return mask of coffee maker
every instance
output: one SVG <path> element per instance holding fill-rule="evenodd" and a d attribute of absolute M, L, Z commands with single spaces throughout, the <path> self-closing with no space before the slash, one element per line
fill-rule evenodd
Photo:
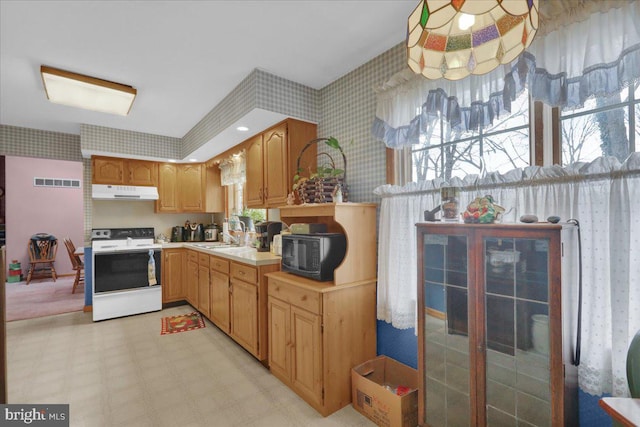
<path fill-rule="evenodd" d="M 257 240 L 259 243 L 257 250 L 260 252 L 266 252 L 270 250 L 270 245 L 273 240 L 274 235 L 280 234 L 282 227 L 282 223 L 275 221 L 266 221 L 255 224 L 256 236 Z"/>

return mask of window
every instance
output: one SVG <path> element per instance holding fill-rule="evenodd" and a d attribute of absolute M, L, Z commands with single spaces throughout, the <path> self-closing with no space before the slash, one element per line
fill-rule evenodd
<path fill-rule="evenodd" d="M 492 125 L 478 131 L 463 131 L 452 129 L 440 115 L 434 118 L 420 138 L 420 143 L 404 151 L 404 162 L 410 159 L 410 165 L 396 163 L 396 167 L 402 167 L 407 171 L 405 179 L 416 182 L 438 178 L 447 180 L 453 177 L 462 178 L 468 174 L 484 175 L 491 172 L 503 173 L 513 169 L 527 167 L 535 157 L 534 143 L 530 141 L 530 121 L 541 123 L 543 127 L 553 128 L 553 117 L 530 107 L 529 93 L 525 90 L 512 104 L 512 111 L 510 115 L 495 118 Z M 575 162 L 589 162 L 601 156 L 616 156 L 622 163 L 632 151 L 640 151 L 640 83 L 635 83 L 615 96 L 590 98 L 580 109 L 560 113 L 559 137 L 546 137 L 554 140 L 549 144 L 543 144 L 541 150 L 550 150 L 562 154 L 562 164 L 566 165 Z M 550 154 L 544 158 L 552 159 L 554 155 Z M 536 163 L 542 165 L 542 159 Z"/>
<path fill-rule="evenodd" d="M 495 118 L 492 125 L 478 131 L 463 131 L 452 128 L 439 113 L 427 127 L 427 131 L 420 138 L 420 144 L 411 148 L 412 169 L 411 181 L 420 181 L 438 178 L 449 179 L 453 177 L 462 178 L 468 174 L 476 174 L 483 175 L 488 172 L 505 172 L 512 169 L 529 165 L 529 99 L 528 92 L 524 91 L 512 104 L 511 114 Z"/>
<path fill-rule="evenodd" d="M 227 211 L 228 215 L 238 214 L 238 215 L 242 212 L 244 205 L 243 191 L 244 187 L 244 183 L 235 183 L 227 186 Z"/>
<path fill-rule="evenodd" d="M 562 136 L 562 161 L 564 165 L 576 162 L 589 162 L 600 156 L 613 156 L 622 162 L 631 152 L 639 150 L 640 122 L 640 84 L 636 83 L 635 87 L 631 86 L 623 89 L 620 94 L 608 97 L 598 97 L 589 99 L 582 108 L 561 114 Z"/>

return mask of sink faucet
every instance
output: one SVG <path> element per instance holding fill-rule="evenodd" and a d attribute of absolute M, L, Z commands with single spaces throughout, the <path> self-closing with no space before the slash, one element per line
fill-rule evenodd
<path fill-rule="evenodd" d="M 225 236 L 229 237 L 231 244 L 239 246 L 241 241 L 239 236 L 234 236 L 228 233 L 224 233 L 223 231 L 222 235 Z"/>
<path fill-rule="evenodd" d="M 246 233 L 246 224 L 242 221 L 239 219 L 238 215 L 233 215 L 229 218 L 234 220 L 236 224 L 238 224 L 240 227 L 242 232 L 245 233 Z"/>

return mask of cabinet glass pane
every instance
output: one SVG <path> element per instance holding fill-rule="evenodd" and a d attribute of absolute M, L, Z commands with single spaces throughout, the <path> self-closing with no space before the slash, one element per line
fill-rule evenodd
<path fill-rule="evenodd" d="M 426 390 L 424 394 L 425 402 L 425 422 L 431 426 L 468 426 L 470 421 L 469 378 L 468 308 L 467 239 L 463 236 L 425 235 L 424 240 L 424 257 L 423 261 L 425 310 L 425 331 L 424 366 Z"/>
<path fill-rule="evenodd" d="M 551 424 L 550 395 L 548 304 L 549 289 L 548 264 L 549 241 L 545 239 L 485 238 L 484 243 L 484 287 L 486 310 L 485 330 L 486 344 L 486 415 L 488 425 L 527 425 L 546 426 Z"/>

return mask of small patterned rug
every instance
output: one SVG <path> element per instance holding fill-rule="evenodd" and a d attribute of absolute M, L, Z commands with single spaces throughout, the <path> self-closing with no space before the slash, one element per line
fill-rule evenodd
<path fill-rule="evenodd" d="M 162 326 L 161 335 L 170 334 L 204 328 L 205 324 L 203 317 L 199 312 L 194 312 L 192 313 L 179 315 L 162 318 Z"/>

